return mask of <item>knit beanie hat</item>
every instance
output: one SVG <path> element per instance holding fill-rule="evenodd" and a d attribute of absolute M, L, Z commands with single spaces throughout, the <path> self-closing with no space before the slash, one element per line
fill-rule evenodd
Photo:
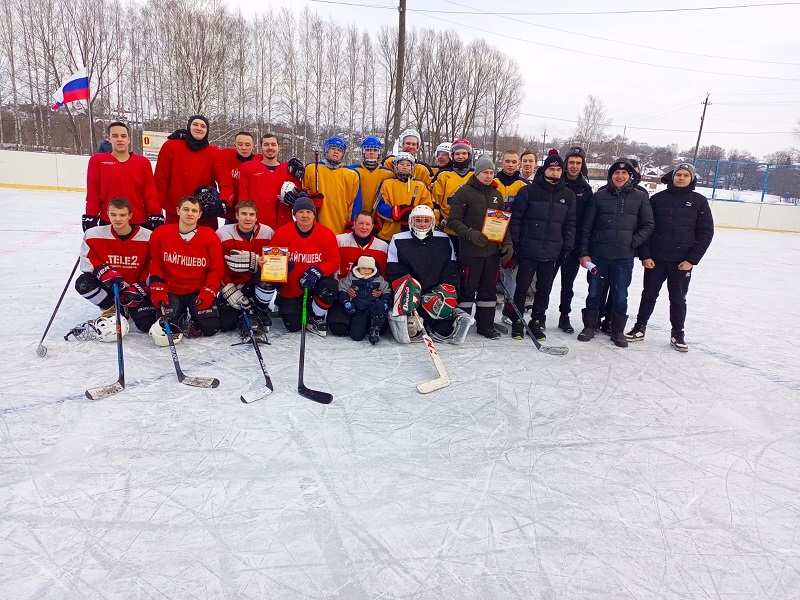
<path fill-rule="evenodd" d="M 202 115 L 193 115 L 188 118 L 186 132 L 186 136 L 184 140 L 189 149 L 194 152 L 206 148 L 209 144 L 208 135 L 210 128 L 208 119 Z M 200 120 L 204 122 L 207 128 L 205 137 L 200 140 L 194 138 L 191 133 L 191 125 L 194 120 Z"/>
<path fill-rule="evenodd" d="M 378 269 L 374 257 L 367 255 L 361 255 L 352 268 L 353 277 L 360 279 L 367 279 L 378 274 Z M 363 275 L 357 271 L 362 268 L 370 269 L 370 275 Z"/>
<path fill-rule="evenodd" d="M 303 210 L 311 210 L 316 216 L 317 212 L 315 205 L 312 200 L 306 195 L 297 198 L 294 203 L 292 209 L 292 214 L 296 215 L 298 211 Z"/>
<path fill-rule="evenodd" d="M 542 167 L 542 170 L 545 171 L 550 167 L 560 167 L 562 170 L 564 167 L 564 162 L 562 158 L 558 155 L 558 151 L 556 149 L 552 149 L 548 152 L 548 156 L 544 160 Z"/>
<path fill-rule="evenodd" d="M 680 170 L 685 170 L 689 172 L 693 182 L 696 178 L 696 170 L 694 166 L 690 163 L 679 163 L 674 169 L 672 173 L 673 180 L 676 173 Z"/>
<path fill-rule="evenodd" d="M 479 157 L 475 162 L 474 170 L 476 174 L 486 170 L 492 169 L 490 170 L 495 171 L 495 166 L 493 162 L 489 156 L 484 154 Z"/>
<path fill-rule="evenodd" d="M 631 178 L 636 178 L 637 173 L 633 165 L 628 158 L 618 158 L 609 168 L 607 174 L 608 179 L 610 180 L 614 172 L 618 170 L 624 170 L 628 172 Z"/>

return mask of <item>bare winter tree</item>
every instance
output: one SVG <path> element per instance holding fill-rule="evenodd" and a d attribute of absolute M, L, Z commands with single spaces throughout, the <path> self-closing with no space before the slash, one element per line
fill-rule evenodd
<path fill-rule="evenodd" d="M 487 128 L 491 133 L 491 140 L 493 161 L 497 161 L 498 145 L 498 137 L 504 128 L 516 120 L 517 112 L 523 100 L 523 79 L 518 65 L 514 60 L 494 50 L 492 58 L 495 65 L 491 72 L 490 83 L 486 96 L 487 101 L 486 106 Z"/>
<path fill-rule="evenodd" d="M 589 95 L 581 113 L 579 114 L 577 127 L 573 135 L 574 140 L 585 150 L 588 155 L 593 145 L 605 139 L 605 131 L 610 124 L 610 120 L 607 115 L 603 101 L 593 95 Z"/>

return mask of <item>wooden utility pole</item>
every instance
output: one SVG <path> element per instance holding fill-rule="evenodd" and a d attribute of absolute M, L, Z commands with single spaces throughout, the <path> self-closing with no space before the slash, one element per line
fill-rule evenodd
<path fill-rule="evenodd" d="M 707 93 L 704 103 L 703 102 L 704 107 L 701 118 L 699 130 L 693 158 L 693 164 L 696 160 L 698 155 L 700 145 L 700 141 L 702 133 L 706 111 L 707 107 L 711 104 L 708 102 L 709 98 L 709 93 Z"/>
<path fill-rule="evenodd" d="M 397 73 L 394 103 L 394 120 L 392 136 L 392 140 L 397 139 L 400 133 L 401 123 L 402 103 L 405 45 L 405 34 L 406 0 L 399 0 L 399 4 L 398 8 L 399 14 L 398 46 L 397 57 Z M 387 140 L 387 146 L 389 141 Z"/>
<path fill-rule="evenodd" d="M 546 128 L 543 132 L 542 150 L 541 153 L 542 159 L 541 157 L 542 162 L 546 156 L 545 146 L 546 142 L 547 135 L 546 130 Z"/>

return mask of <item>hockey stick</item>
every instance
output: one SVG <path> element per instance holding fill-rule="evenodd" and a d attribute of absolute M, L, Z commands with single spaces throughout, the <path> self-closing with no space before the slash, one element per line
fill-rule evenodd
<path fill-rule="evenodd" d="M 240 400 L 244 403 L 251 403 L 264 397 L 274 391 L 274 388 L 269 374 L 266 367 L 259 347 L 256 339 L 246 310 L 241 303 L 239 304 L 253 346 L 257 356 L 265 379 L 266 389 L 240 395 Z"/>
<path fill-rule="evenodd" d="M 322 404 L 327 404 L 331 403 L 333 399 L 333 395 L 329 393 L 311 389 L 305 386 L 303 381 L 306 337 L 307 309 L 308 291 L 305 287 L 303 297 L 301 339 L 299 367 L 298 392 L 301 396 Z"/>
<path fill-rule="evenodd" d="M 319 195 L 319 151 L 315 149 L 315 193 Z"/>
<path fill-rule="evenodd" d="M 441 389 L 450 385 L 451 381 L 447 374 L 443 363 L 437 351 L 432 339 L 425 330 L 421 319 L 415 310 L 412 316 L 415 318 L 417 325 L 423 333 L 423 339 L 425 344 L 439 377 L 435 379 L 416 385 L 418 392 L 425 394 Z"/>
<path fill-rule="evenodd" d="M 565 346 L 551 346 L 541 344 L 535 337 L 529 326 L 525 321 L 522 315 L 515 304 L 506 287 L 501 278 L 499 282 L 503 290 L 506 299 L 513 308 L 516 314 L 517 318 L 521 320 L 526 329 L 528 334 L 533 341 L 539 351 L 552 355 L 564 355 L 568 353 L 569 348 Z"/>
<path fill-rule="evenodd" d="M 57 312 L 64 298 L 70 283 L 78 267 L 80 260 L 80 256 L 76 261 L 59 299 L 43 334 L 36 351 L 37 355 L 41 357 L 45 356 L 47 352 L 47 348 L 42 344 L 51 326 Z"/>
<path fill-rule="evenodd" d="M 177 376 L 179 382 L 189 386 L 208 388 L 214 388 L 218 387 L 220 383 L 218 379 L 214 378 L 200 377 L 190 377 L 185 375 L 182 371 L 179 363 L 174 341 L 169 322 L 166 316 L 166 310 L 163 301 L 160 305 L 162 317 L 162 321 L 169 343 L 173 364 L 174 364 Z"/>
<path fill-rule="evenodd" d="M 117 343 L 118 365 L 119 376 L 117 382 L 112 384 L 88 389 L 85 393 L 86 397 L 93 400 L 100 400 L 122 391 L 125 387 L 124 363 L 123 354 L 121 316 L 121 309 L 119 291 L 119 284 L 114 282 L 114 294 L 116 317 L 116 329 Z"/>

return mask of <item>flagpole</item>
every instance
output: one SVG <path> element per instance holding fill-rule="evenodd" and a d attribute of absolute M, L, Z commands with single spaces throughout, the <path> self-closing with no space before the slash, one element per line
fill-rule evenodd
<path fill-rule="evenodd" d="M 87 101 L 88 109 L 89 127 L 90 149 L 90 155 L 95 153 L 97 149 L 97 145 L 95 144 L 93 124 L 93 120 L 91 90 L 91 74 L 89 71 L 89 97 Z"/>

